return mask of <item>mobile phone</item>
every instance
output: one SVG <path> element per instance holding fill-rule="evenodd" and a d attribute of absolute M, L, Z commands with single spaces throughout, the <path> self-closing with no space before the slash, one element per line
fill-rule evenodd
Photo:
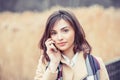
<path fill-rule="evenodd" d="M 57 52 L 58 50 L 58 49 L 55 45 L 54 43 L 52 44 L 55 48 L 52 49 L 53 52 Z"/>

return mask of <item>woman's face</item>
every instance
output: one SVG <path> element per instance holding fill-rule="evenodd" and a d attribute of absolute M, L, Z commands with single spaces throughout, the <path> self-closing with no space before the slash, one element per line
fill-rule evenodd
<path fill-rule="evenodd" d="M 53 28 L 50 33 L 52 39 L 55 43 L 56 47 L 60 50 L 64 52 L 65 51 L 72 49 L 73 49 L 74 45 L 74 41 L 75 33 L 73 28 L 72 27 L 69 23 L 69 22 L 66 21 L 62 19 L 58 20 L 54 25 Z"/>

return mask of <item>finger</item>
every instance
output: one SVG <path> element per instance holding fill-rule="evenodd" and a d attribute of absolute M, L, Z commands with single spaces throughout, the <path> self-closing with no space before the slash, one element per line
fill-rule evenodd
<path fill-rule="evenodd" d="M 46 46 L 48 46 L 54 43 L 56 43 L 52 40 L 47 40 L 45 43 Z"/>
<path fill-rule="evenodd" d="M 53 47 L 54 42 L 52 41 L 48 41 L 50 42 L 46 42 L 45 45 L 47 46 L 51 46 L 52 45 Z"/>
<path fill-rule="evenodd" d="M 45 41 L 51 41 L 53 39 L 49 38 Z"/>
<path fill-rule="evenodd" d="M 52 44 L 51 43 L 50 47 L 53 52 L 57 52 L 58 51 L 56 47 Z"/>
<path fill-rule="evenodd" d="M 47 51 L 49 52 L 53 51 L 51 52 L 57 52 L 57 48 L 53 45 L 55 44 L 50 44 L 52 45 L 47 45 Z"/>
<path fill-rule="evenodd" d="M 47 42 L 51 41 L 55 42 L 55 41 L 51 39 L 53 38 L 49 38 L 45 41 Z"/>

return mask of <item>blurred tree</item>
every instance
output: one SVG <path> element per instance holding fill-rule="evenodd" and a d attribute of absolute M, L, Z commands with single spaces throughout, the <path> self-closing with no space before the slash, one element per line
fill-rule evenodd
<path fill-rule="evenodd" d="M 58 6 L 69 7 L 75 7 L 86 6 L 90 6 L 96 4 L 103 5 L 105 7 L 113 6 L 118 7 L 120 6 L 120 0 L 0 0 L 0 11 L 4 11 L 8 10 L 11 11 L 15 11 L 19 12 L 27 10 L 36 11 L 43 11 L 43 10 L 51 8 L 53 6 L 60 5 Z"/>

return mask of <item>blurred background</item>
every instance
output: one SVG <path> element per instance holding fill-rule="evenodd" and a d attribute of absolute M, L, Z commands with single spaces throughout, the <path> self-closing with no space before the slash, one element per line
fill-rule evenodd
<path fill-rule="evenodd" d="M 61 9 L 69 10 L 73 12 L 76 16 L 80 22 L 83 27 L 86 34 L 86 37 L 88 41 L 92 47 L 92 54 L 98 56 L 100 56 L 103 60 L 105 64 L 109 74 L 110 78 L 110 80 L 119 80 L 120 78 L 120 35 L 120 0 L 0 0 L 0 80 L 33 80 L 33 79 L 35 75 L 35 71 L 37 67 L 38 61 L 41 54 L 41 50 L 39 48 L 38 44 L 42 34 L 44 30 L 46 21 L 49 15 L 55 11 Z"/>

